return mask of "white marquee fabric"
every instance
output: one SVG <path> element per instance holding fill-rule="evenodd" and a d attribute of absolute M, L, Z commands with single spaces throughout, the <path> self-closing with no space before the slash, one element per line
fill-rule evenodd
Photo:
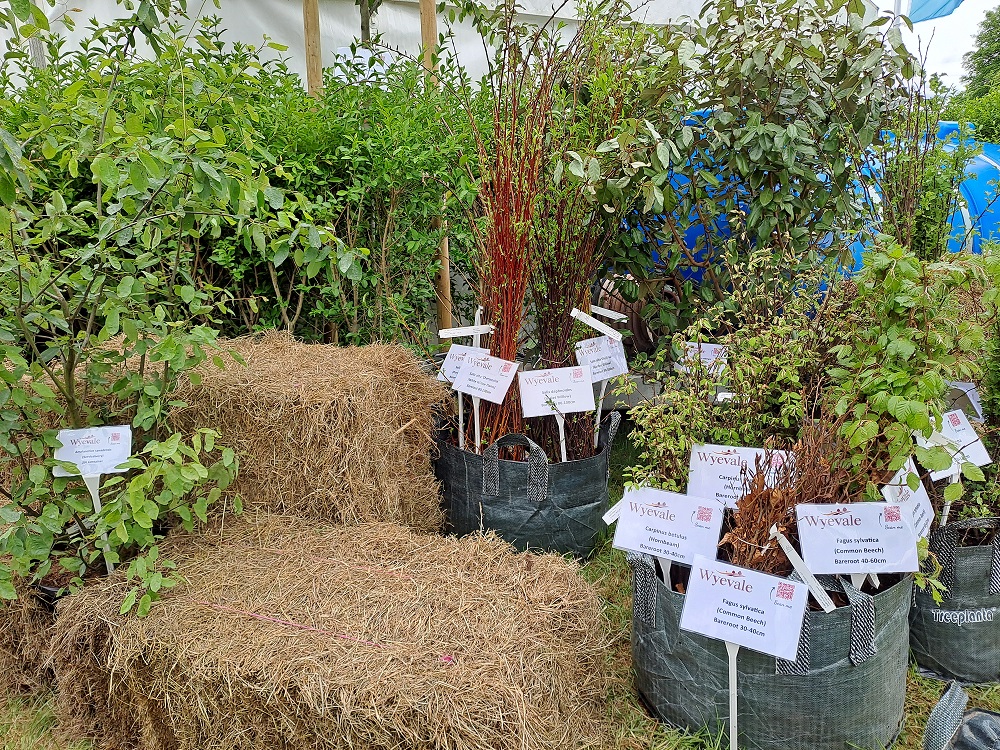
<path fill-rule="evenodd" d="M 285 54 L 292 69 L 304 78 L 305 66 L 302 0 L 221 0 L 221 9 L 216 9 L 212 0 L 189 0 L 190 15 L 220 15 L 228 40 L 259 44 L 265 35 L 289 47 Z M 372 21 L 373 33 L 381 33 L 385 43 L 415 57 L 421 46 L 418 0 L 384 0 Z M 348 46 L 360 33 L 360 13 L 353 0 L 320 0 L 321 43 L 324 67 L 331 65 L 338 50 Z M 65 33 L 71 44 L 85 35 L 86 20 L 92 17 L 104 22 L 127 13 L 115 0 L 59 0 L 52 9 L 43 0 L 37 4 L 45 9 L 51 20 L 72 11 L 77 21 L 76 31 Z M 702 0 L 650 0 L 634 14 L 636 18 L 653 24 L 663 24 L 685 16 L 697 15 L 702 5 Z M 461 61 L 475 77 L 485 70 L 485 55 L 481 40 L 471 26 L 465 25 L 455 29 L 454 46 Z M 520 0 L 527 20 L 539 21 L 552 15 L 552 0 Z M 557 16 L 572 26 L 574 3 L 569 1 Z M 439 33 L 447 30 L 446 19 L 440 14 L 438 19 Z"/>

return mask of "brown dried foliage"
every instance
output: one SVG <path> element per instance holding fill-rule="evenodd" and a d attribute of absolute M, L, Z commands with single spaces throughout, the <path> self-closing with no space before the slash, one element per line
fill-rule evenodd
<path fill-rule="evenodd" d="M 229 359 L 224 370 L 209 361 L 196 368 L 202 382 L 182 385 L 175 397 L 188 405 L 171 413 L 171 426 L 186 433 L 202 426 L 219 430 L 224 444 L 233 448 L 240 459 L 240 474 L 230 489 L 241 496 L 246 507 L 316 520 L 350 524 L 388 520 L 428 532 L 439 529 L 443 520 L 431 460 L 433 420 L 432 409 L 447 396 L 444 386 L 423 371 L 416 357 L 399 345 L 348 347 L 300 343 L 286 333 L 272 332 L 222 343 L 224 349 L 240 354 L 246 366 Z"/>
<path fill-rule="evenodd" d="M 417 535 L 399 525 L 379 524 L 323 530 L 298 519 L 262 515 L 202 536 L 175 535 L 163 546 L 187 582 L 168 593 L 145 619 L 117 614 L 128 584 L 116 575 L 61 602 L 52 656 L 59 685 L 57 711 L 64 730 L 96 738 L 108 748 L 189 750 L 327 748 L 419 748 L 536 750 L 587 746 L 601 742 L 606 680 L 603 653 L 607 645 L 600 600 L 574 564 L 554 555 L 519 555 L 497 537 L 475 535 L 461 539 Z"/>
<path fill-rule="evenodd" d="M 770 536 L 770 530 L 773 525 L 797 547 L 798 539 L 795 506 L 801 503 L 846 503 L 862 501 L 867 480 L 882 484 L 889 480 L 873 460 L 866 462 L 858 473 L 851 470 L 846 442 L 838 433 L 843 420 L 823 413 L 820 418 L 803 424 L 800 438 L 791 448 L 795 461 L 775 462 L 775 451 L 769 451 L 757 460 L 754 470 L 743 472 L 743 496 L 720 543 L 720 548 L 733 564 L 784 577 L 792 572 L 792 566 L 786 555 Z"/>

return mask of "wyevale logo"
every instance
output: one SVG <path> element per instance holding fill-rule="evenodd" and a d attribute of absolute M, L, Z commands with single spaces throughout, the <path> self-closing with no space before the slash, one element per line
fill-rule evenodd
<path fill-rule="evenodd" d="M 753 589 L 752 585 L 746 580 L 744 574 L 739 570 L 717 572 L 717 571 L 700 568 L 699 571 L 701 579 L 710 582 L 712 585 L 730 588 L 748 593 L 751 593 Z"/>
<path fill-rule="evenodd" d="M 707 463 L 711 466 L 720 465 L 728 465 L 742 468 L 746 462 L 740 457 L 739 452 L 734 449 L 729 450 L 708 452 L 702 450 L 697 452 L 699 460 L 703 463 Z"/>
<path fill-rule="evenodd" d="M 821 528 L 840 527 L 854 527 L 862 525 L 861 519 L 853 515 L 849 509 L 845 508 L 841 508 L 836 510 L 825 513 L 819 516 L 809 515 L 805 515 L 801 517 L 800 522 L 804 522 L 809 526 Z"/>
<path fill-rule="evenodd" d="M 546 370 L 539 373 L 524 377 L 525 383 L 533 386 L 551 384 L 559 384 L 559 377 L 550 370 Z"/>
<path fill-rule="evenodd" d="M 82 438 L 70 439 L 70 444 L 75 447 L 82 446 L 96 446 L 101 445 L 101 441 L 96 435 L 88 435 Z"/>
<path fill-rule="evenodd" d="M 672 522 L 676 520 L 676 516 L 665 502 L 650 503 L 646 504 L 630 501 L 629 504 L 630 511 L 640 517 L 650 517 Z"/>

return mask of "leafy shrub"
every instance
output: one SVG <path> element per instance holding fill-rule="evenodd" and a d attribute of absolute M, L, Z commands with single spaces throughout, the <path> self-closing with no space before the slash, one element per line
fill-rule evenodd
<path fill-rule="evenodd" d="M 84 573 L 130 560 L 128 574 L 137 584 L 129 603 L 145 613 L 161 589 L 171 586 L 170 563 L 158 557 L 157 540 L 171 523 L 204 519 L 238 468 L 235 457 L 209 429 L 187 436 L 171 433 L 166 424 L 173 387 L 217 345 L 213 320 L 227 310 L 225 294 L 196 280 L 197 245 L 227 230 L 253 243 L 286 241 L 302 228 L 291 211 L 285 228 L 273 214 L 287 205 L 284 194 L 269 185 L 263 165 L 226 146 L 238 137 L 243 144 L 255 142 L 251 126 L 228 134 L 208 109 L 194 117 L 186 99 L 195 86 L 191 54 L 179 38 L 156 27 L 145 32 L 157 53 L 150 61 L 134 57 L 137 36 L 149 25 L 152 7 L 143 2 L 134 17 L 97 30 L 81 52 L 55 56 L 47 68 L 34 68 L 12 52 L 4 69 L 0 130 L 5 156 L 0 165 L 0 295 L 0 347 L 5 358 L 0 377 L 7 387 L 0 396 L 0 462 L 7 474 L 0 539 L 0 597 L 13 597 L 13 575 L 39 580 L 57 572 L 78 587 Z M 131 423 L 137 440 L 125 473 L 105 482 L 103 507 L 98 511 L 78 479 L 52 476 L 58 428 L 124 423 Z M 225 87 L 214 90 L 220 113 L 245 112 Z"/>
<path fill-rule="evenodd" d="M 845 248 L 833 237 L 854 238 L 868 212 L 867 198 L 857 184 L 856 155 L 880 140 L 917 67 L 887 17 L 865 21 L 859 4 L 845 0 L 771 1 L 711 0 L 693 29 L 665 31 L 662 54 L 657 58 L 658 76 L 648 90 L 656 107 L 648 122 L 636 120 L 624 127 L 613 144 L 620 152 L 623 172 L 637 184 L 644 198 L 634 225 L 614 257 L 615 267 L 630 274 L 621 291 L 635 299 L 640 289 L 655 286 L 643 314 L 653 328 L 667 333 L 683 328 L 733 288 L 721 260 L 727 251 L 729 236 L 741 238 L 744 254 L 752 247 L 770 247 L 793 260 L 792 273 Z M 659 262 L 652 262 L 651 249 L 659 251 Z M 703 276 L 700 282 L 690 277 L 695 271 Z M 766 52 L 758 40 L 769 39 Z"/>
<path fill-rule="evenodd" d="M 639 463 L 627 470 L 630 482 L 681 491 L 686 487 L 688 459 L 695 443 L 759 446 L 793 443 L 831 359 L 829 349 L 835 342 L 827 327 L 842 314 L 843 302 L 839 297 L 819 291 L 829 281 L 821 265 L 794 279 L 787 275 L 787 260 L 763 247 L 744 257 L 735 252 L 726 257 L 725 269 L 734 281 L 732 297 L 716 304 L 705 318 L 673 337 L 672 346 L 661 348 L 643 375 L 663 388 L 654 399 L 640 403 L 630 412 L 636 425 L 631 437 L 639 449 Z M 711 338 L 727 347 L 727 364 L 721 377 L 697 361 L 686 360 L 685 342 L 701 342 Z M 732 395 L 725 400 L 716 399 L 721 384 Z M 618 392 L 631 393 L 635 384 L 625 383 Z M 734 318 L 740 323 L 731 329 L 727 321 Z"/>

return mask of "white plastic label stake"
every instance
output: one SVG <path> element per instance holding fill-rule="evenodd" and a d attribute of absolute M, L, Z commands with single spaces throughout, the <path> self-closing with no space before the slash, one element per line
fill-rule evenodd
<path fill-rule="evenodd" d="M 491 325 L 476 325 L 472 326 L 443 329 L 438 332 L 438 337 L 447 339 L 487 334 L 492 334 L 495 328 Z"/>
<path fill-rule="evenodd" d="M 464 423 L 464 393 L 456 392 L 457 399 L 458 423 L 458 440 L 459 448 L 464 450 L 465 446 L 465 436 L 464 432 L 465 428 Z"/>
<path fill-rule="evenodd" d="M 599 444 L 602 411 L 606 392 L 607 380 L 602 380 L 600 383 L 600 387 L 599 396 L 596 407 L 594 420 L 595 424 L 594 431 L 594 447 L 597 448 Z"/>
<path fill-rule="evenodd" d="M 602 518 L 605 524 L 609 526 L 617 521 L 621 513 L 623 506 L 623 501 L 619 501 L 615 505 L 611 506 Z"/>
<path fill-rule="evenodd" d="M 826 592 L 784 535 L 778 532 L 776 525 L 772 525 L 770 532 L 771 538 L 775 539 L 792 564 L 794 569 L 805 582 L 816 601 L 827 614 L 835 610 L 835 604 Z"/>
<path fill-rule="evenodd" d="M 726 640 L 726 646 L 728 655 L 729 675 L 729 706 L 730 718 L 729 722 L 730 744 L 730 750 L 738 750 L 738 683 L 737 658 L 740 646 Z"/>
<path fill-rule="evenodd" d="M 948 520 L 952 503 L 949 501 L 944 504 L 941 515 L 940 526 L 944 526 L 947 525 Z M 959 482 L 961 478 L 961 471 L 960 469 L 950 476 L 949 484 L 955 484 Z"/>
<path fill-rule="evenodd" d="M 568 461 L 565 427 L 565 419 L 562 413 L 556 412 L 554 415 L 556 419 L 560 438 L 560 443 L 561 459 L 564 463 Z"/>
<path fill-rule="evenodd" d="M 591 313 L 595 314 L 608 319 L 618 322 L 624 322 L 628 320 L 628 316 L 625 314 L 595 305 L 591 305 L 590 309 Z"/>
<path fill-rule="evenodd" d="M 98 474 L 87 475 L 82 477 L 87 488 L 91 496 L 93 503 L 95 515 L 100 514 L 102 510 L 99 494 L 101 475 Z M 106 533 L 101 536 L 105 544 L 105 559 L 109 574 L 115 572 L 114 564 L 108 559 L 107 548 L 108 537 Z M 81 529 L 81 534 L 85 531 Z"/>
<path fill-rule="evenodd" d="M 478 306 L 474 318 L 474 327 L 478 329 L 482 329 L 482 315 L 485 309 L 481 306 Z M 476 332 L 473 336 L 473 340 L 474 346 L 479 347 L 481 346 L 481 337 L 483 332 Z M 493 333 L 492 326 L 491 329 L 488 333 Z"/>
<path fill-rule="evenodd" d="M 574 318 L 603 334 L 608 336 L 618 341 L 622 341 L 622 333 L 576 308 L 573 308 L 570 314 Z"/>
<path fill-rule="evenodd" d="M 481 436 L 480 407 L 480 398 L 474 396 L 472 400 L 473 401 L 474 421 L 474 431 L 476 444 L 475 449 L 476 453 L 481 453 L 481 445 L 482 441 Z"/>

